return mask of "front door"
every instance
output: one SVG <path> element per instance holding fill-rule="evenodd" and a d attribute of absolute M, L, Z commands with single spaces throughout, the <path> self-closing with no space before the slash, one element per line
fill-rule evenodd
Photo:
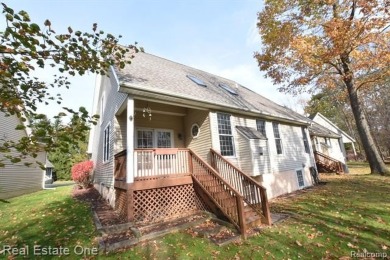
<path fill-rule="evenodd" d="M 137 152 L 137 176 L 150 175 L 156 175 L 163 170 L 166 171 L 171 167 L 171 164 L 166 156 L 154 152 L 155 148 L 173 148 L 173 130 L 165 129 L 159 129 L 137 128 L 136 131 L 136 138 L 135 142 L 136 148 L 141 149 L 146 149 L 141 151 Z"/>

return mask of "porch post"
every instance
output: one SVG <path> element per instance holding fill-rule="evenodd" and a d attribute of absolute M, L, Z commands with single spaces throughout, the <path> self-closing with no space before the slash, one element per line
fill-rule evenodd
<path fill-rule="evenodd" d="M 134 182 L 134 101 L 133 97 L 129 96 L 128 95 L 127 104 L 127 129 L 126 127 L 127 134 L 126 139 L 127 137 L 126 144 L 127 153 L 126 162 L 126 182 L 129 184 Z"/>
<path fill-rule="evenodd" d="M 131 223 L 134 219 L 134 192 L 133 188 L 134 176 L 134 118 L 134 100 L 132 96 L 128 96 L 127 101 L 127 111 L 126 117 L 127 115 L 126 140 L 126 148 L 127 152 L 126 159 L 126 171 L 127 193 L 127 220 Z"/>

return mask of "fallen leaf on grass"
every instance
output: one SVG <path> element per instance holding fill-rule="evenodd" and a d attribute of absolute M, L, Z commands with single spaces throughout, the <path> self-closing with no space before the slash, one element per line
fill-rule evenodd
<path fill-rule="evenodd" d="M 384 250 L 387 250 L 389 248 L 385 245 L 383 245 L 380 247 Z"/>
<path fill-rule="evenodd" d="M 298 246 L 302 246 L 302 244 L 297 240 L 295 241 Z"/>
<path fill-rule="evenodd" d="M 348 242 L 347 246 L 351 248 L 357 248 L 359 247 L 352 244 L 353 243 Z"/>

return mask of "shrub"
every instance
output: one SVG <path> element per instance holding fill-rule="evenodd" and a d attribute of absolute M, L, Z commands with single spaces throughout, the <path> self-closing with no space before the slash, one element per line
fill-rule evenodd
<path fill-rule="evenodd" d="M 92 185 L 92 180 L 91 176 L 93 168 L 93 162 L 91 161 L 85 161 L 75 164 L 72 168 L 72 178 L 80 187 L 87 188 Z"/>

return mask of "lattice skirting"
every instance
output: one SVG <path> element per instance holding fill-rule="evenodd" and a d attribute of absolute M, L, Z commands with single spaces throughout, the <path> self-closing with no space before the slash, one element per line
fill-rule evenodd
<path fill-rule="evenodd" d="M 187 184 L 185 185 L 175 186 L 152 189 L 134 191 L 134 221 L 140 223 L 154 223 L 163 221 L 170 218 L 186 216 L 197 210 L 205 210 L 205 206 L 196 194 L 192 184 Z"/>
<path fill-rule="evenodd" d="M 126 218 L 127 218 L 127 206 L 128 208 L 127 199 L 127 191 L 123 189 L 121 189 L 115 188 L 115 197 L 116 195 L 115 204 L 115 209 L 119 214 L 121 217 Z"/>

